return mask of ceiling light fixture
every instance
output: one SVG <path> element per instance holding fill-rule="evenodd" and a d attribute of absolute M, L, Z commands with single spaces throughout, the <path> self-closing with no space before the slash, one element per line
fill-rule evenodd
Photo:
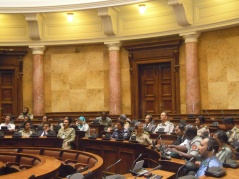
<path fill-rule="evenodd" d="M 140 14 L 144 14 L 146 10 L 146 5 L 144 4 L 139 4 L 139 12 Z"/>
<path fill-rule="evenodd" d="M 69 22 L 72 22 L 74 17 L 74 14 L 72 13 L 67 13 L 67 18 Z"/>

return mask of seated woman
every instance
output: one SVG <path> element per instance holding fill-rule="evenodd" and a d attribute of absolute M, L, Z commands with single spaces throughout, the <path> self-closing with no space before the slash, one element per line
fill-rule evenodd
<path fill-rule="evenodd" d="M 203 116 L 198 116 L 196 119 L 195 123 L 197 130 L 197 135 L 203 138 L 208 137 L 210 136 L 210 132 L 208 127 L 204 125 L 205 119 Z"/>
<path fill-rule="evenodd" d="M 30 137 L 31 135 L 31 134 L 35 131 L 31 130 L 30 122 L 29 121 L 25 121 L 27 122 L 24 122 L 23 126 L 25 127 L 21 130 L 18 132 L 21 132 L 22 137 Z"/>
<path fill-rule="evenodd" d="M 225 131 L 216 131 L 218 132 L 214 133 L 213 138 L 214 138 L 218 141 L 219 145 L 219 150 L 217 154 L 216 155 L 218 158 L 222 163 L 226 162 L 227 159 L 231 159 L 235 157 L 232 156 L 235 155 L 233 151 L 231 149 L 227 143 L 228 143 L 228 137 Z"/>
<path fill-rule="evenodd" d="M 89 126 L 86 122 L 86 121 L 85 117 L 81 116 L 80 116 L 78 120 L 76 122 L 77 129 L 80 131 L 85 131 L 86 133 L 85 132 L 85 137 L 89 137 L 90 135 L 90 130 Z"/>
<path fill-rule="evenodd" d="M 149 136 L 148 132 L 145 132 L 144 130 L 143 123 L 139 122 L 136 122 L 135 125 L 135 132 L 132 133 L 130 139 L 131 140 L 134 135 L 136 137 L 136 141 L 137 141 L 141 144 L 147 145 L 151 145 L 152 144 L 152 140 L 149 137 Z"/>

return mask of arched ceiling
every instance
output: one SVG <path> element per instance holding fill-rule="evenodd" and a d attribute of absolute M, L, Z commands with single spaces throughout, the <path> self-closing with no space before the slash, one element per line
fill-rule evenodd
<path fill-rule="evenodd" d="M 122 0 L 66 0 L 15 0 L 0 0 L 0 13 L 29 13 L 36 12 L 34 13 L 43 12 L 54 12 L 69 11 L 82 10 L 99 8 L 106 7 L 113 7 L 126 5 L 138 3 L 149 2 L 149 0 L 126 0 L 128 1 Z"/>

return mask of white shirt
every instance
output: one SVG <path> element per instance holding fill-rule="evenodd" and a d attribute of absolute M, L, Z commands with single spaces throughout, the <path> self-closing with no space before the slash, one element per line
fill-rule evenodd
<path fill-rule="evenodd" d="M 173 131 L 174 127 L 173 123 L 169 122 L 171 121 L 166 121 L 163 125 L 163 123 L 158 124 L 155 130 L 154 131 L 155 134 L 160 128 L 164 128 L 164 132 L 169 133 L 171 133 Z"/>
<path fill-rule="evenodd" d="M 1 126 L 7 126 L 8 128 L 8 130 L 15 130 L 15 125 L 11 123 L 7 124 L 6 123 L 2 123 L 0 126 L 1 129 Z"/>

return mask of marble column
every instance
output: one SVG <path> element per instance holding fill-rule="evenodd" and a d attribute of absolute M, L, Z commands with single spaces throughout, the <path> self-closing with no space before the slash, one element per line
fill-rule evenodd
<path fill-rule="evenodd" d="M 44 106 L 44 79 L 43 72 L 44 74 L 43 65 L 43 56 L 45 48 L 44 46 L 30 46 L 33 56 L 33 109 L 32 113 L 36 116 L 40 116 L 45 115 Z"/>
<path fill-rule="evenodd" d="M 120 43 L 112 43 L 110 44 L 106 44 L 108 45 L 109 53 L 109 114 L 111 114 L 116 115 L 121 114 L 121 77 L 120 60 L 119 55 L 120 47 Z"/>
<path fill-rule="evenodd" d="M 200 34 L 196 32 L 185 34 L 183 36 L 185 40 L 185 44 L 186 62 L 186 113 L 189 114 L 197 114 L 201 113 L 201 105 L 200 92 L 199 75 L 199 71 L 198 52 L 198 45 L 197 47 L 198 38 Z"/>

